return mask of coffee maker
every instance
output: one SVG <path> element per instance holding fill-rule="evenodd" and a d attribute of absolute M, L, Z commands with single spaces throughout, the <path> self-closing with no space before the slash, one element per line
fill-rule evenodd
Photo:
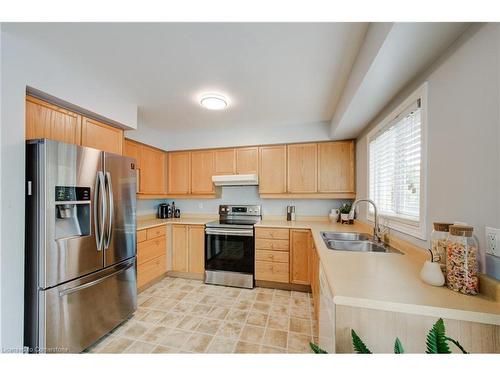
<path fill-rule="evenodd" d="M 172 216 L 172 211 L 170 205 L 165 203 L 161 203 L 163 204 L 159 204 L 157 210 L 157 218 L 161 219 L 165 219 L 173 217 Z"/>

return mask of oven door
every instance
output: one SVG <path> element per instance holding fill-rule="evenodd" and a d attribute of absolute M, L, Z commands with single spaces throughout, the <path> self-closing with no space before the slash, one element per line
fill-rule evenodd
<path fill-rule="evenodd" d="M 255 256 L 254 245 L 254 228 L 248 229 L 218 228 L 206 228 L 205 233 L 205 269 L 208 271 L 224 271 L 251 274 L 254 275 L 254 260 Z"/>

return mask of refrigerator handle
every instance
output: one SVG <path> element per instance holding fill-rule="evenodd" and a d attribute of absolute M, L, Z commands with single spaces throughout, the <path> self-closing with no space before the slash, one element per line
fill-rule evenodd
<path fill-rule="evenodd" d="M 108 228 L 107 232 L 106 241 L 104 247 L 106 249 L 109 247 L 111 239 L 113 223 L 114 209 L 114 202 L 112 182 L 110 172 L 106 172 L 106 187 L 108 195 L 109 214 L 108 219 Z"/>
<path fill-rule="evenodd" d="M 104 185 L 104 175 L 102 171 L 98 171 L 96 178 L 95 186 L 94 191 L 94 220 L 95 234 L 97 250 L 101 251 L 103 246 L 104 232 L 104 218 L 106 210 L 106 205 Z M 102 204 L 98 205 L 99 199 L 99 195 L 101 198 L 101 203 Z"/>

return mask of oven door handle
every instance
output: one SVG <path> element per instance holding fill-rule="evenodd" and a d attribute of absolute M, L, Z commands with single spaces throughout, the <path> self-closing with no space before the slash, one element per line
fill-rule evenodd
<path fill-rule="evenodd" d="M 206 228 L 205 233 L 211 235 L 219 235 L 240 236 L 244 236 L 253 237 L 254 234 L 252 229 L 245 230 L 224 230 L 220 229 Z"/>

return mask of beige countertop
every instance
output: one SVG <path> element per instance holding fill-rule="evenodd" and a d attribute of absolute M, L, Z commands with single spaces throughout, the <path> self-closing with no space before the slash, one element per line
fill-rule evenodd
<path fill-rule="evenodd" d="M 317 218 L 304 218 L 291 222 L 273 217 L 264 219 L 255 227 L 274 227 L 296 229 L 310 229 L 312 233 L 324 273 L 331 289 L 335 304 L 397 312 L 500 325 L 500 302 L 483 296 L 468 296 L 452 291 L 445 287 L 433 287 L 422 282 L 419 275 L 426 253 L 411 246 L 394 246 L 406 254 L 360 253 L 328 250 L 319 232 L 326 231 L 371 233 L 371 228 L 365 224 L 357 222 L 353 225 L 344 225 Z M 187 215 L 177 219 L 157 219 L 151 216 L 137 218 L 137 230 L 168 224 L 202 225 L 217 219 L 217 215 Z"/>
<path fill-rule="evenodd" d="M 344 225 L 323 220 L 300 220 L 293 222 L 282 220 L 264 220 L 256 226 L 265 227 L 280 227 L 294 229 L 311 229 L 321 264 L 333 295 L 335 304 L 421 315 L 425 315 L 490 324 L 500 325 L 500 302 L 483 296 L 468 296 L 452 291 L 445 287 L 435 287 L 426 284 L 420 279 L 419 275 L 426 253 L 409 246 L 395 246 L 406 255 L 375 253 L 359 253 L 329 250 L 320 236 L 321 231 L 355 232 L 371 233 L 371 228 L 362 223 L 351 225 Z"/>
<path fill-rule="evenodd" d="M 217 219 L 219 216 L 215 215 L 197 216 L 193 215 L 186 215 L 185 217 L 169 219 L 159 219 L 153 216 L 139 216 L 137 219 L 137 230 L 146 229 L 162 225 L 171 224 L 201 225 L 204 225 L 209 222 Z"/>

